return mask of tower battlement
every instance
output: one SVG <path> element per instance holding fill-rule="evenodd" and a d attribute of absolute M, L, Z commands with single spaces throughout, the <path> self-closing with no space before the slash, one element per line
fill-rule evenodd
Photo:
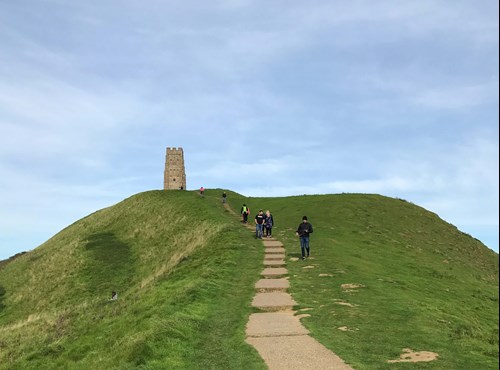
<path fill-rule="evenodd" d="M 179 148 L 173 147 L 167 147 L 166 150 L 165 168 L 164 175 L 164 190 L 186 190 L 186 180 L 183 150 L 180 146 Z"/>

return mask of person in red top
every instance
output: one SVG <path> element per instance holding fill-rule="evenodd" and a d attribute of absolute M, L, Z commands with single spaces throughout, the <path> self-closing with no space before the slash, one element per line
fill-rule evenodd
<path fill-rule="evenodd" d="M 201 187 L 200 190 L 200 196 L 202 196 L 203 198 L 204 194 L 204 189 L 205 191 L 204 187 Z"/>

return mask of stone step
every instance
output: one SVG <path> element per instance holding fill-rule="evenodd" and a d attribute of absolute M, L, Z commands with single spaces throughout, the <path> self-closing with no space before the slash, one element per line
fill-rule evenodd
<path fill-rule="evenodd" d="M 285 258 L 285 254 L 265 254 L 265 261 L 268 260 L 283 260 Z"/>
<path fill-rule="evenodd" d="M 277 247 L 283 247 L 283 243 L 281 241 L 273 240 L 265 240 L 264 238 L 263 243 L 264 247 L 268 248 Z"/>
<path fill-rule="evenodd" d="M 285 253 L 285 249 L 281 247 L 280 248 L 276 248 L 275 247 L 271 248 L 266 248 L 265 251 L 266 254 L 283 254 Z"/>
<path fill-rule="evenodd" d="M 290 285 L 288 280 L 286 279 L 260 279 L 255 285 L 256 290 L 259 292 L 285 291 L 289 288 Z"/>
<path fill-rule="evenodd" d="M 270 268 L 265 268 L 261 273 L 261 275 L 268 278 L 272 278 L 280 276 L 287 275 L 288 274 L 288 270 L 286 268 L 280 267 L 275 268 L 273 267 L 268 267 Z"/>
<path fill-rule="evenodd" d="M 264 245 L 265 250 L 267 250 L 271 248 L 283 248 L 283 245 L 269 246 Z"/>
<path fill-rule="evenodd" d="M 252 302 L 252 306 L 260 309 L 264 311 L 269 311 L 273 312 L 291 310 L 297 303 L 293 299 L 289 293 L 281 292 L 271 292 L 267 293 L 256 293 L 256 294 Z"/>
<path fill-rule="evenodd" d="M 321 370 L 353 370 L 343 360 L 314 339 L 307 335 L 299 335 L 295 336 L 263 337 L 247 337 L 246 342 L 254 346 L 265 362 L 269 369 L 278 370 L 308 369 Z"/>
<path fill-rule="evenodd" d="M 266 313 L 257 313 L 251 314 L 246 327 L 246 335 L 249 337 L 266 337 L 281 336 L 304 335 L 309 334 L 309 331 L 303 327 L 298 317 L 292 312 L 270 312 Z"/>
<path fill-rule="evenodd" d="M 272 267 L 276 267 L 285 266 L 286 264 L 285 260 L 277 260 L 279 259 L 273 260 L 266 260 L 268 259 L 264 260 L 264 266 Z"/>

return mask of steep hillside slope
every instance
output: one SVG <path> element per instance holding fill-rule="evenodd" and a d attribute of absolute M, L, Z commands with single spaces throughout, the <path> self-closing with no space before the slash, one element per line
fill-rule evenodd
<path fill-rule="evenodd" d="M 498 369 L 498 255 L 476 240 L 427 210 L 405 201 L 376 195 L 352 194 L 301 196 L 278 198 L 246 198 L 232 193 L 229 198 L 233 207 L 239 209 L 245 202 L 255 215 L 259 208 L 271 210 L 277 226 L 273 234 L 286 243 L 287 253 L 293 258 L 300 257 L 300 246 L 295 231 L 303 215 L 307 215 L 315 230 L 311 238 L 312 259 L 304 261 L 288 261 L 293 296 L 311 316 L 303 319 L 304 323 L 320 341 L 357 369 L 388 369 L 387 360 L 398 359 L 405 347 L 417 351 L 432 351 L 440 354 L 437 361 L 415 365 L 421 368 L 444 369 Z M 407 368 L 408 364 L 390 364 L 390 369 Z"/>
<path fill-rule="evenodd" d="M 0 368 L 48 368 L 100 369 L 145 367 L 150 368 L 263 368 L 261 358 L 244 343 L 244 328 L 250 309 L 248 305 L 253 293 L 253 284 L 257 280 L 260 266 L 252 261 L 261 260 L 262 252 L 234 218 L 224 211 L 219 199 L 208 191 L 204 198 L 193 192 L 175 192 L 152 191 L 133 196 L 116 205 L 99 211 L 73 224 L 33 251 L 20 256 L 0 266 Z M 118 292 L 118 301 L 109 301 L 112 290 Z"/>

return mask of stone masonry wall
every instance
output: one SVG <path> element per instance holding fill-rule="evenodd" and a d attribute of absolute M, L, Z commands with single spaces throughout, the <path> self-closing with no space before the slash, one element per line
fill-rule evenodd
<path fill-rule="evenodd" d="M 167 147 L 166 151 L 166 155 L 164 177 L 164 190 L 179 190 L 181 189 L 186 190 L 186 178 L 184 162 L 183 149 L 181 148 L 173 148 Z"/>

